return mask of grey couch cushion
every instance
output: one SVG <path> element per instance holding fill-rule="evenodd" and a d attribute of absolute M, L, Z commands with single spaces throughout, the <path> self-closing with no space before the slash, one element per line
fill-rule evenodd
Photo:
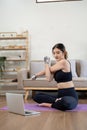
<path fill-rule="evenodd" d="M 36 60 L 38 61 L 31 61 L 30 64 L 30 77 L 32 77 L 32 75 L 33 75 L 43 70 L 44 70 L 44 62 L 39 60 L 40 61 Z M 43 75 L 42 77 L 44 77 Z"/>
<path fill-rule="evenodd" d="M 75 87 L 80 88 L 86 88 L 87 86 L 87 77 L 76 77 L 78 78 L 74 77 L 73 76 L 73 80 Z"/>

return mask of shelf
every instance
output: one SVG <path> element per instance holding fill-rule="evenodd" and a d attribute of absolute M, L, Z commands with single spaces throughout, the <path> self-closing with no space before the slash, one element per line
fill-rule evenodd
<path fill-rule="evenodd" d="M 5 61 L 26 61 L 26 59 L 8 59 Z"/>
<path fill-rule="evenodd" d="M 0 80 L 0 85 L 3 84 L 5 84 L 5 86 L 9 84 L 9 83 L 14 84 L 14 83 L 15 82 L 10 82 L 13 80 L 14 80 L 15 76 L 17 79 L 17 73 L 21 68 L 25 68 L 27 69 L 29 68 L 28 64 L 29 66 L 28 62 L 29 64 L 28 59 L 29 61 L 28 54 L 28 31 L 24 31 L 26 32 L 21 32 L 23 33 L 19 34 L 15 32 L 0 32 L 0 56 L 2 57 L 6 57 L 6 58 L 5 62 L 4 60 L 5 70 L 3 70 L 3 72 L 1 76 L 3 79 Z M 11 78 L 11 81 L 6 79 L 8 79 Z M 1 72 L 1 68 L 0 70 Z"/>
<path fill-rule="evenodd" d="M 15 84 L 16 87 L 18 83 L 16 82 L 12 82 L 6 81 L 8 82 L 0 82 L 0 88 L 3 86 L 2 90 L 3 89 L 5 88 L 3 87 L 8 88 L 6 87 L 11 85 L 12 88 Z"/>
<path fill-rule="evenodd" d="M 8 82 L 12 82 L 12 79 L 0 79 L 0 83 L 3 82 L 7 83 Z"/>
<path fill-rule="evenodd" d="M 5 70 L 2 72 L 17 72 L 17 69 L 13 70 Z"/>
<path fill-rule="evenodd" d="M 16 68 L 12 70 L 5 70 L 2 72 L 16 72 L 22 68 Z"/>
<path fill-rule="evenodd" d="M 0 40 L 11 40 L 22 39 L 26 39 L 26 37 L 24 36 L 17 36 L 13 37 L 0 37 Z"/>
<path fill-rule="evenodd" d="M 11 50 L 26 50 L 26 48 L 0 48 L 0 51 Z"/>

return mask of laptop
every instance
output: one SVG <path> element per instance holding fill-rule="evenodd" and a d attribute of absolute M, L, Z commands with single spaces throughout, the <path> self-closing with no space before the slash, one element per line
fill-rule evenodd
<path fill-rule="evenodd" d="M 7 103 L 8 111 L 13 113 L 22 115 L 27 116 L 32 115 L 39 114 L 41 113 L 36 111 L 30 110 L 28 110 L 24 109 L 24 105 L 23 94 L 7 93 L 6 94 L 6 101 Z"/>

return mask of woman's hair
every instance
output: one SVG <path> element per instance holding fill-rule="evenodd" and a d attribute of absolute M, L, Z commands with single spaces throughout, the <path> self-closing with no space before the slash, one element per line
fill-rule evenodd
<path fill-rule="evenodd" d="M 53 46 L 52 51 L 52 53 L 55 48 L 56 48 L 61 50 L 64 54 L 65 59 L 69 58 L 68 57 L 68 56 L 65 46 L 61 43 L 57 43 L 57 44 Z"/>

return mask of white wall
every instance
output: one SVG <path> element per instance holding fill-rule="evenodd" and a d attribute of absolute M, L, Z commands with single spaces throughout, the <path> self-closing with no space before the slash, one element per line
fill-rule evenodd
<path fill-rule="evenodd" d="M 69 54 L 69 58 L 73 59 L 77 58 L 82 59 L 87 59 L 87 0 L 78 1 L 64 2 L 43 3 L 38 4 L 37 2 L 36 4 L 36 0 L 0 0 L 0 32 L 7 31 L 23 31 L 27 29 L 29 32 L 30 50 L 29 55 L 30 53 L 30 59 L 33 60 L 38 60 L 43 59 L 43 57 L 47 55 L 51 57 L 52 59 L 51 49 L 53 45 L 59 42 L 63 42 L 65 45 Z"/>

